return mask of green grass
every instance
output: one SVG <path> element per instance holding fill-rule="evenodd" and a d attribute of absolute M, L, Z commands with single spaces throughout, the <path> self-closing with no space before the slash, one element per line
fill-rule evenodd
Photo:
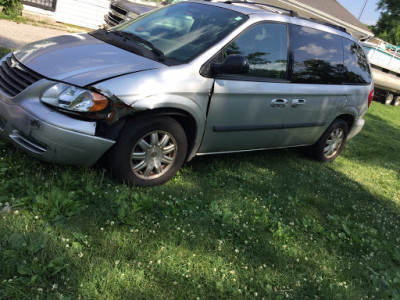
<path fill-rule="evenodd" d="M 1 58 L 11 51 L 10 49 L 2 47 L 0 47 L 0 58 Z"/>
<path fill-rule="evenodd" d="M 36 26 L 49 28 L 59 30 L 67 31 L 71 33 L 77 33 L 91 31 L 92 29 L 87 28 L 71 24 L 65 23 L 63 23 L 53 22 L 49 20 L 36 20 L 36 19 L 29 16 L 20 16 L 12 15 L 14 16 L 7 15 L 2 12 L 0 12 L 0 19 L 8 20 L 13 22 L 26 24 Z M 2 57 L 1 52 L 0 53 L 0 57 Z"/>
<path fill-rule="evenodd" d="M 91 169 L 52 165 L 34 159 L 4 142 L 0 142 L 0 250 L 0 299 L 80 299 L 231 299 L 248 298 L 281 299 L 286 298 L 305 299 L 317 297 L 321 299 L 400 299 L 400 108 L 373 103 L 367 115 L 365 128 L 358 136 L 348 142 L 340 157 L 332 164 L 322 164 L 309 160 L 298 150 L 268 151 L 242 154 L 199 157 L 186 164 L 173 180 L 162 186 L 148 189 L 128 188 L 111 180 L 108 173 L 99 167 Z"/>
<path fill-rule="evenodd" d="M 3 12 L 0 12 L 0 19 L 3 19 L 12 21 L 20 23 L 27 23 L 29 20 L 26 18 L 22 16 L 14 15 L 8 15 Z"/>

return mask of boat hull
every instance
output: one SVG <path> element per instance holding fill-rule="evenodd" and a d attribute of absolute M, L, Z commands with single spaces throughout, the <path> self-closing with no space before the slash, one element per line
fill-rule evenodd
<path fill-rule="evenodd" d="M 392 53 L 383 49 L 382 50 L 382 46 L 375 46 L 369 43 L 362 43 L 365 52 L 371 64 L 374 81 L 375 89 L 379 89 L 383 91 L 395 94 L 400 95 L 400 58 L 397 53 Z"/>
<path fill-rule="evenodd" d="M 389 72 L 383 68 L 372 64 L 372 70 L 375 88 L 376 88 L 396 94 L 400 94 L 400 75 L 389 71 Z"/>

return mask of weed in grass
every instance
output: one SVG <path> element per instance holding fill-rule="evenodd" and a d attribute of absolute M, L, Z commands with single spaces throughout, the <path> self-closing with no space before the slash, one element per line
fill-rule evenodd
<path fill-rule="evenodd" d="M 7 299 L 13 298 L 19 294 L 26 294 L 21 290 L 20 286 L 25 286 L 33 295 L 45 293 L 49 297 L 56 294 L 62 272 L 67 266 L 64 260 L 63 256 L 57 256 L 50 259 L 48 255 L 44 254 L 47 247 L 46 240 L 46 236 L 42 234 L 34 234 L 31 236 L 26 236 L 20 233 L 13 233 L 3 242 L 0 248 L 0 259 L 3 263 L 2 265 L 8 274 L 14 274 L 14 276 L 5 277 L 0 284 L 0 299 Z"/>
<path fill-rule="evenodd" d="M 117 218 L 121 223 L 126 224 L 135 224 L 137 217 L 137 213 L 141 211 L 150 209 L 154 204 L 153 200 L 149 196 L 142 192 L 133 192 L 130 188 L 125 188 L 120 191 L 116 193 L 115 206 L 114 206 L 116 210 Z"/>
<path fill-rule="evenodd" d="M 60 221 L 65 219 L 65 218 L 77 215 L 83 208 L 83 203 L 77 199 L 77 194 L 73 191 L 67 193 L 59 188 L 52 188 L 48 193 L 40 195 L 30 196 L 24 197 L 16 201 L 15 207 L 24 207 L 32 210 L 32 213 L 36 215 L 40 215 L 44 218 L 48 219 L 54 222 Z"/>

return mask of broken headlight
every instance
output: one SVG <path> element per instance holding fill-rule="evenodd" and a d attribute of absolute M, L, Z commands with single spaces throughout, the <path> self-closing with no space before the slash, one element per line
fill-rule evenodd
<path fill-rule="evenodd" d="M 97 112 L 101 111 L 107 107 L 109 103 L 108 99 L 104 96 L 96 92 L 63 83 L 58 83 L 50 88 L 41 96 L 40 100 L 45 103 L 66 110 L 76 112 Z"/>

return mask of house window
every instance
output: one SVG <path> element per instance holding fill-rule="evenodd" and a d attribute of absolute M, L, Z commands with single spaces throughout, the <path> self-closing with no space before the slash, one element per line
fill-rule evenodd
<path fill-rule="evenodd" d="M 22 3 L 23 4 L 27 5 L 44 9 L 44 10 L 55 11 L 56 7 L 57 0 L 23 0 Z"/>

